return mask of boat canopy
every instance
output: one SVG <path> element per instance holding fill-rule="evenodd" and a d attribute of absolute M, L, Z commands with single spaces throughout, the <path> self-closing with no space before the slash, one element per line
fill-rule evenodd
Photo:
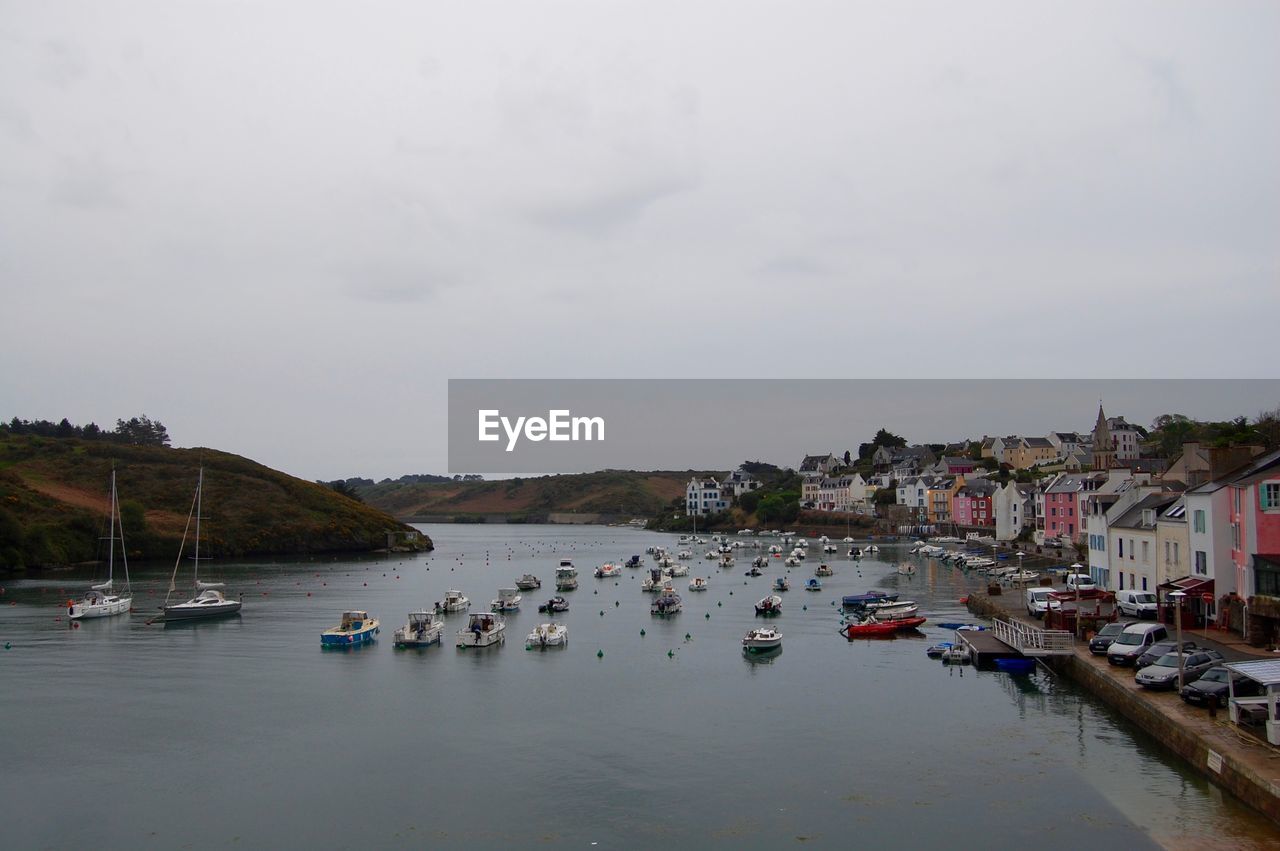
<path fill-rule="evenodd" d="M 91 589 L 97 591 L 110 591 L 114 582 L 110 579 L 103 583 L 91 585 Z"/>
<path fill-rule="evenodd" d="M 196 580 L 195 586 L 199 589 L 211 589 L 224 587 L 225 583 L 219 582 L 207 582 Z"/>

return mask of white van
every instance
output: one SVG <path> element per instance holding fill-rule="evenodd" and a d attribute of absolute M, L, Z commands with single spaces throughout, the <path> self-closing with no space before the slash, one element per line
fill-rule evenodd
<path fill-rule="evenodd" d="M 1089 575 L 1078 573 L 1071 573 L 1066 576 L 1066 586 L 1069 591 L 1080 591 L 1095 590 L 1097 586 Z"/>
<path fill-rule="evenodd" d="M 1156 595 L 1149 591 L 1131 590 L 1116 591 L 1116 604 L 1122 614 L 1140 618 L 1154 618 L 1157 613 L 1157 602 Z"/>
<path fill-rule="evenodd" d="M 1120 633 L 1107 649 L 1107 661 L 1113 665 L 1130 666 L 1156 642 L 1168 638 L 1168 631 L 1162 623 L 1136 623 L 1128 626 Z"/>
<path fill-rule="evenodd" d="M 1025 604 L 1028 615 L 1042 619 L 1050 606 L 1049 596 L 1055 589 L 1048 587 L 1028 587 L 1025 592 Z"/>

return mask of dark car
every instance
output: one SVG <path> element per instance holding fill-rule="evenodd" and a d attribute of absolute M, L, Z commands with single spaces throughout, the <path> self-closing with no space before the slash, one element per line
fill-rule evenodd
<path fill-rule="evenodd" d="M 1135 665 L 1136 670 L 1153 664 L 1164 655 L 1177 652 L 1177 640 L 1162 640 L 1154 644 L 1144 653 L 1138 659 Z M 1184 653 L 1197 649 L 1194 642 L 1188 640 L 1183 642 L 1182 648 Z"/>
<path fill-rule="evenodd" d="M 1197 680 L 1184 686 L 1181 692 L 1182 699 L 1188 703 L 1198 705 L 1208 705 L 1215 701 L 1219 707 L 1226 707 L 1230 693 L 1228 684 L 1231 673 L 1225 666 L 1219 665 L 1210 669 Z M 1237 697 L 1251 697 L 1260 696 L 1263 692 L 1261 685 L 1252 679 L 1236 676 L 1234 682 L 1234 692 Z"/>
<path fill-rule="evenodd" d="M 1128 624 L 1124 622 L 1113 622 L 1102 627 L 1089 641 L 1089 651 L 1095 655 L 1105 655 L 1109 646 Z"/>
<path fill-rule="evenodd" d="M 1134 680 L 1140 686 L 1151 689 L 1177 688 L 1180 663 L 1184 684 L 1188 679 L 1198 678 L 1210 669 L 1221 664 L 1224 660 L 1221 654 L 1214 650 L 1198 649 L 1189 653 L 1184 652 L 1181 657 L 1176 653 L 1168 653 L 1154 663 L 1139 670 Z"/>

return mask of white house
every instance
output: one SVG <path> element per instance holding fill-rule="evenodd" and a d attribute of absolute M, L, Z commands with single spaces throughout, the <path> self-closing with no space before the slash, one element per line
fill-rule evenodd
<path fill-rule="evenodd" d="M 730 493 L 731 497 L 735 499 L 739 497 L 744 493 L 756 490 L 762 486 L 762 482 L 740 468 L 728 474 L 722 484 L 722 488 Z"/>
<path fill-rule="evenodd" d="M 1034 507 L 1031 485 L 1020 485 L 1011 479 L 1004 486 L 997 488 L 993 496 L 993 510 L 995 515 L 996 539 L 1002 541 L 1011 541 L 1017 539 L 1023 529 L 1032 523 L 1034 516 Z"/>
<path fill-rule="evenodd" d="M 899 480 L 896 496 L 896 504 L 908 507 L 918 517 L 925 517 L 928 507 L 928 490 L 933 481 L 932 477 L 911 477 Z"/>
<path fill-rule="evenodd" d="M 850 476 L 842 476 L 834 478 L 824 478 L 819 481 L 816 497 L 813 501 L 816 508 L 825 511 L 849 512 L 865 505 L 867 485 L 860 475 L 856 473 Z"/>
<path fill-rule="evenodd" d="M 1219 597 L 1233 592 L 1240 593 L 1236 585 L 1236 574 L 1231 557 L 1232 538 L 1228 512 L 1229 479 L 1223 478 L 1204 483 L 1187 491 L 1185 495 L 1188 522 L 1191 576 L 1214 579 L 1214 594 Z"/>
<path fill-rule="evenodd" d="M 823 455 L 805 455 L 798 471 L 803 474 L 810 474 L 825 475 L 841 462 L 832 453 Z"/>
<path fill-rule="evenodd" d="M 1108 550 L 1110 554 L 1111 576 L 1115 582 L 1115 590 L 1130 590 L 1153 591 L 1162 580 L 1157 532 L 1158 517 L 1179 500 L 1179 494 L 1156 492 L 1149 493 L 1124 507 L 1108 512 Z"/>
<path fill-rule="evenodd" d="M 727 510 L 729 506 L 729 500 L 725 498 L 725 493 L 718 481 L 713 478 L 704 480 L 695 478 L 688 483 L 686 490 L 686 516 L 713 514 Z"/>
<path fill-rule="evenodd" d="M 1140 435 L 1135 426 L 1126 422 L 1122 416 L 1108 418 L 1107 423 L 1113 442 L 1117 462 L 1126 462 L 1138 460 L 1140 456 Z"/>

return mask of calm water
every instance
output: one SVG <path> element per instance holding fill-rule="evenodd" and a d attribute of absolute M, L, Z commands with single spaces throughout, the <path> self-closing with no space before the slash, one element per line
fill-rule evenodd
<path fill-rule="evenodd" d="M 182 628 L 144 625 L 168 578 L 158 570 L 135 580 L 135 614 L 70 628 L 57 605 L 84 577 L 9 582 L 0 615 L 0 718 L 0 816 L 6 848 L 64 848 L 506 846 L 740 848 L 784 845 L 944 848 L 1035 844 L 1038 848 L 1273 847 L 1278 835 L 1266 821 L 1182 767 L 1099 703 L 1047 675 L 1019 678 L 945 667 L 923 655 L 926 645 L 951 636 L 927 625 L 925 639 L 846 642 L 831 601 L 868 588 L 901 588 L 933 621 L 968 620 L 957 599 L 968 590 L 960 575 L 931 561 L 911 579 L 893 572 L 894 549 L 857 564 L 838 556 L 822 593 L 800 591 L 819 555 L 795 570 L 778 625 L 785 635 L 782 655 L 765 663 L 744 660 L 738 641 L 755 620 L 752 606 L 783 569 L 777 562 L 758 580 L 742 577 L 753 551 L 741 550 L 730 574 L 698 558 L 691 573 L 711 577 L 711 591 L 695 595 L 676 579 L 687 607 L 668 622 L 650 616 L 639 569 L 606 581 L 591 577 L 593 567 L 676 539 L 642 531 L 588 527 L 444 526 L 426 528 L 438 545 L 431 556 L 254 564 L 212 564 L 209 571 L 245 596 L 239 619 Z M 480 608 L 524 571 L 541 576 L 544 589 L 525 594 L 525 610 L 508 617 L 508 643 L 497 649 L 459 651 L 450 639 L 466 618 L 451 615 L 444 646 L 418 651 L 393 650 L 390 633 L 410 611 L 458 587 Z M 551 597 L 556 560 L 567 554 L 580 570 L 580 589 L 570 593 L 568 648 L 525 652 L 522 639 L 540 619 L 535 604 Z M 359 651 L 321 652 L 318 635 L 346 608 L 365 608 L 384 622 L 382 641 Z"/>

